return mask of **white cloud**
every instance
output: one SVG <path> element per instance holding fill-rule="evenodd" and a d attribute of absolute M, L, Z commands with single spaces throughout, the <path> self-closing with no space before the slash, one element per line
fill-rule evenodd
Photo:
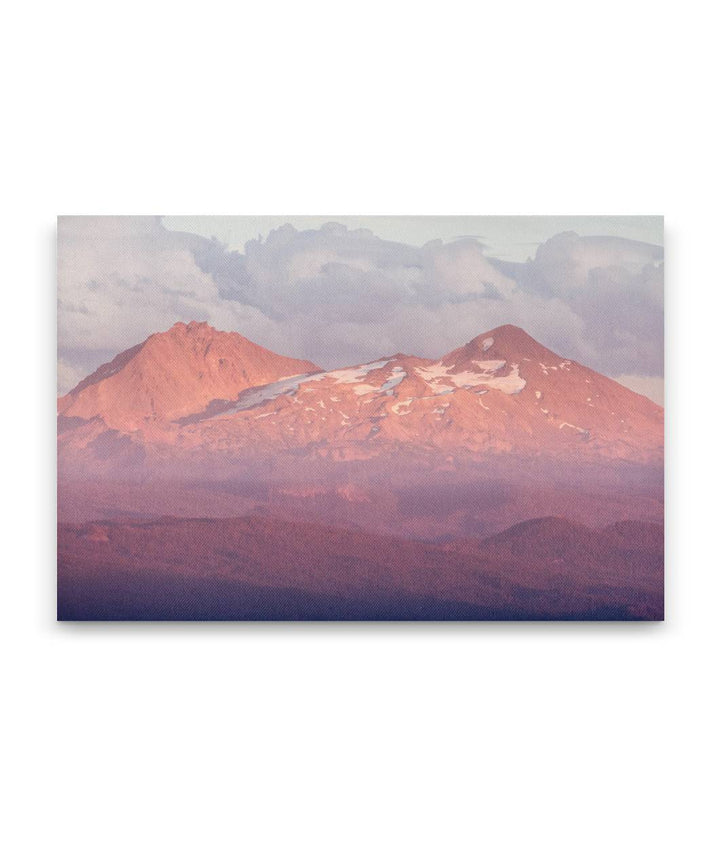
<path fill-rule="evenodd" d="M 611 374 L 655 375 L 662 363 L 662 249 L 616 238 L 596 239 L 561 234 L 540 247 L 535 260 L 524 264 L 500 262 L 487 257 L 477 240 L 432 241 L 420 247 L 381 239 L 366 229 L 349 230 L 339 223 L 302 231 L 287 225 L 270 233 L 266 239 L 249 241 L 242 254 L 199 235 L 168 231 L 158 218 L 70 218 L 60 219 L 58 252 L 59 296 L 60 385 L 63 389 L 121 350 L 180 320 L 206 320 L 218 328 L 235 330 L 275 351 L 312 360 L 329 369 L 401 351 L 435 358 L 493 326 L 513 322 L 555 351 Z"/>
<path fill-rule="evenodd" d="M 238 329 L 254 323 L 259 313 L 254 308 L 220 298 L 218 285 L 212 275 L 200 269 L 195 260 L 198 243 L 193 238 L 166 231 L 157 218 L 113 217 L 66 217 L 59 220 L 58 251 L 58 331 L 62 371 L 59 375 L 59 382 L 96 367 L 98 354 L 100 361 L 141 341 L 152 333 L 169 327 L 177 321 L 206 320 L 219 328 Z"/>
<path fill-rule="evenodd" d="M 576 356 L 607 374 L 662 375 L 663 368 L 663 247 L 614 237 L 580 237 L 573 233 L 561 233 L 539 247 L 535 259 L 513 267 L 520 286 L 530 294 L 560 299 L 583 323 L 583 336 L 576 343 Z"/>
<path fill-rule="evenodd" d="M 635 375 L 622 375 L 615 378 L 615 380 L 633 391 L 645 396 L 661 406 L 664 406 L 664 379 L 661 377 L 651 377 Z"/>
<path fill-rule="evenodd" d="M 86 376 L 93 371 L 93 366 L 84 367 L 78 363 L 73 364 L 63 357 L 58 358 L 57 373 L 57 383 L 59 392 L 61 393 L 73 388 Z"/>

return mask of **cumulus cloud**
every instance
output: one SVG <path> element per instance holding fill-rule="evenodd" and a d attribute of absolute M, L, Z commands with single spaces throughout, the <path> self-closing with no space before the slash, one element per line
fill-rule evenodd
<path fill-rule="evenodd" d="M 622 375 L 615 378 L 621 384 L 636 392 L 649 398 L 660 405 L 664 405 L 664 377 L 652 377 L 632 375 Z"/>
<path fill-rule="evenodd" d="M 221 299 L 218 284 L 211 274 L 200 269 L 195 259 L 206 239 L 165 230 L 158 218 L 136 217 L 62 217 L 58 225 L 58 302 L 59 384 L 64 391 L 71 378 L 84 376 L 120 351 L 141 341 L 153 332 L 167 328 L 177 321 L 204 319 L 221 328 L 239 329 L 259 314 L 252 307 Z"/>
<path fill-rule="evenodd" d="M 571 232 L 558 235 L 539 247 L 535 257 L 521 264 L 491 259 L 477 240 L 432 241 L 420 247 L 384 240 L 367 229 L 350 230 L 338 222 L 300 232 L 289 224 L 271 232 L 265 240 L 250 240 L 242 252 L 230 251 L 222 244 L 199 236 L 165 229 L 158 218 L 61 218 L 58 229 L 60 384 L 64 389 L 119 351 L 180 320 L 206 320 L 218 328 L 235 330 L 278 352 L 309 359 L 329 369 L 398 352 L 437 357 L 496 325 L 513 322 L 555 351 L 611 375 L 656 376 L 662 372 L 662 248 L 618 238 L 581 238 Z"/>
<path fill-rule="evenodd" d="M 560 299 L 583 322 L 583 338 L 575 343 L 577 357 L 598 367 L 606 374 L 661 375 L 663 370 L 663 248 L 616 237 L 583 237 L 570 232 L 557 235 L 540 246 L 534 259 L 514 268 L 518 284 L 529 295 Z"/>

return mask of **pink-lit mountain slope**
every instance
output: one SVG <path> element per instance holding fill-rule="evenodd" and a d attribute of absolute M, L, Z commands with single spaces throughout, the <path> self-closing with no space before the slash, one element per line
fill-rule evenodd
<path fill-rule="evenodd" d="M 661 463 L 663 454 L 663 409 L 607 377 L 550 351 L 517 327 L 506 325 L 484 333 L 436 361 L 399 354 L 366 364 L 325 372 L 309 363 L 276 355 L 233 333 L 221 333 L 204 324 L 177 324 L 168 332 L 156 335 L 97 371 L 60 401 L 60 463 L 84 469 L 179 464 L 206 465 L 283 457 L 346 462 L 412 455 L 435 461 L 438 466 L 452 466 L 457 459 L 508 456 Z"/>
<path fill-rule="evenodd" d="M 219 332 L 206 323 L 192 322 L 188 324 L 178 323 L 165 332 L 152 335 L 142 343 L 121 353 L 110 362 L 101 366 L 59 401 L 58 410 L 62 416 L 86 419 L 100 418 L 108 428 L 129 432 L 140 431 L 153 424 L 166 424 L 203 409 L 214 399 L 231 399 L 247 388 L 263 385 L 285 377 L 319 370 L 312 363 L 278 355 L 235 333 Z"/>

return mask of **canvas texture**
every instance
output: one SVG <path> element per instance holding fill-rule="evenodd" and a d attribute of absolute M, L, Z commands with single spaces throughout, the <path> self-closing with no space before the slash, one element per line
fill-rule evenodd
<path fill-rule="evenodd" d="M 66 217 L 58 218 L 58 618 L 62 620 L 345 621 L 655 621 L 664 618 L 663 577 L 663 223 L 661 217 Z"/>

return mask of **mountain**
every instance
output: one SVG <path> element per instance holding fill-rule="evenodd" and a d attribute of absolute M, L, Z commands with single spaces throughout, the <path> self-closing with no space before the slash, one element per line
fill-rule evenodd
<path fill-rule="evenodd" d="M 97 521 L 83 525 L 60 524 L 58 533 L 59 617 L 75 619 L 250 619 L 416 619 L 539 618 L 660 619 L 663 613 L 662 579 L 663 538 L 661 525 L 630 521 L 597 530 L 557 518 L 526 521 L 493 537 L 440 545 L 320 524 L 261 516 L 218 519 L 163 518 L 150 521 Z"/>
<path fill-rule="evenodd" d="M 280 356 L 238 335 L 191 322 L 154 335 L 97 370 L 58 402 L 58 601 L 60 618 L 449 618 L 454 619 L 579 618 L 656 619 L 662 617 L 663 511 L 663 409 L 591 369 L 551 352 L 519 328 L 503 325 L 434 360 L 400 353 L 365 364 L 325 371 L 308 362 Z"/>
<path fill-rule="evenodd" d="M 119 354 L 111 362 L 101 366 L 58 402 L 58 411 L 64 418 L 101 419 L 108 428 L 129 431 L 142 430 L 152 423 L 164 424 L 205 408 L 212 400 L 234 398 L 243 390 L 276 381 L 283 377 L 318 371 L 318 367 L 307 361 L 281 356 L 254 343 L 237 333 L 219 332 L 205 322 L 177 323 L 166 332 L 154 334 L 140 344 Z"/>
<path fill-rule="evenodd" d="M 365 364 L 324 372 L 310 363 L 278 356 L 233 333 L 221 333 L 204 324 L 179 324 L 119 356 L 85 380 L 59 402 L 60 464 L 94 470 L 180 466 L 184 472 L 224 470 L 231 464 L 285 459 L 335 462 L 396 461 L 405 454 L 437 468 L 454 467 L 463 459 L 481 460 L 505 456 L 582 461 L 622 461 L 660 464 L 663 456 L 663 408 L 583 365 L 556 355 L 517 327 L 506 325 L 487 332 L 437 360 L 398 354 Z"/>

